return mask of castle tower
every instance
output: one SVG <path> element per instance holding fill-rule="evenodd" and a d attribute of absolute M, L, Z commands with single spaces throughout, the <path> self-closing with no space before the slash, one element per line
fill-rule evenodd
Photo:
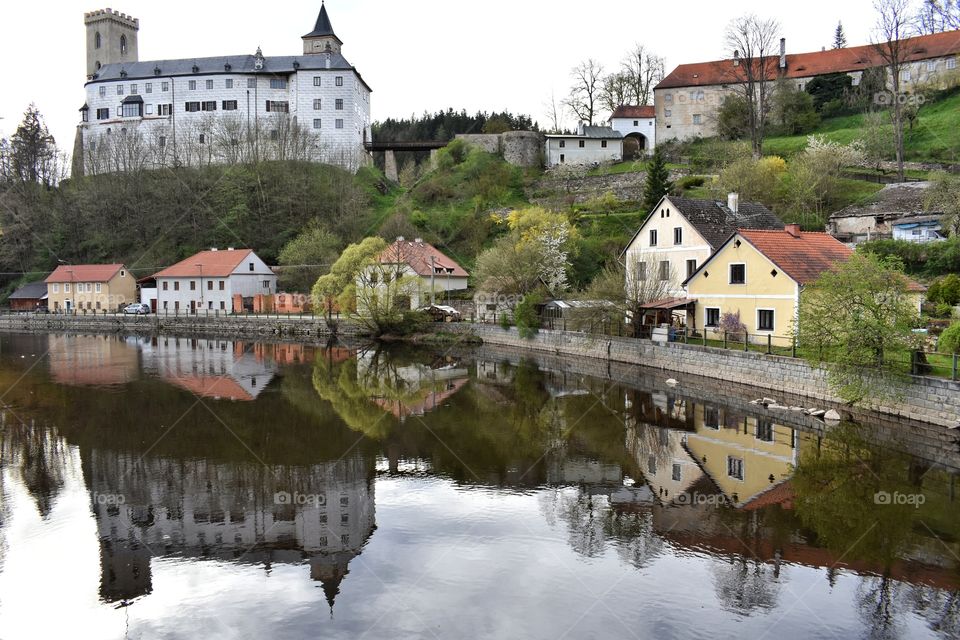
<path fill-rule="evenodd" d="M 130 16 L 108 8 L 107 9 L 94 11 L 84 14 L 84 21 L 86 28 L 87 74 L 88 78 L 97 73 L 102 65 L 117 63 L 138 61 L 138 40 L 139 20 Z"/>
<path fill-rule="evenodd" d="M 336 36 L 334 32 L 324 4 L 322 2 L 320 11 L 313 31 L 307 34 L 302 37 L 304 46 L 303 50 L 304 54 L 339 53 L 342 46 L 342 41 Z"/>

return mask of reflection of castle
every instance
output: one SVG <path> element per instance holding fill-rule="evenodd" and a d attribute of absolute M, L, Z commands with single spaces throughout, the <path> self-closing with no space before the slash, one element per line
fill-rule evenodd
<path fill-rule="evenodd" d="M 269 345 L 206 339 L 159 337 L 143 345 L 144 369 L 154 373 L 169 382 L 201 397 L 247 401 L 255 399 L 274 376 L 277 369 L 277 361 L 304 361 L 293 350 L 293 345 Z"/>
<path fill-rule="evenodd" d="M 101 597 L 106 601 L 128 600 L 151 592 L 150 557 L 176 555 L 249 563 L 310 563 L 311 578 L 321 581 L 331 607 L 352 558 L 358 554 L 376 526 L 372 466 L 367 460 L 357 457 L 303 467 L 266 467 L 255 464 L 218 464 L 207 461 L 154 458 L 140 460 L 104 450 L 92 450 L 84 461 L 101 543 Z"/>
<path fill-rule="evenodd" d="M 124 338 L 114 335 L 100 335 L 92 336 L 65 334 L 49 334 L 47 349 L 48 365 L 52 379 L 59 384 L 82 386 L 104 386 L 125 384 L 138 376 L 140 366 L 138 349 Z"/>

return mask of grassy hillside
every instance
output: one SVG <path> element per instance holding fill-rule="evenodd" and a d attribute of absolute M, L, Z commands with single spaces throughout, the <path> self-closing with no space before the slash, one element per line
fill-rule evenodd
<path fill-rule="evenodd" d="M 955 89 L 933 98 L 919 109 L 917 119 L 911 129 L 908 125 L 905 131 L 905 156 L 908 161 L 960 162 L 960 89 Z M 846 144 L 862 136 L 863 115 L 857 114 L 825 119 L 813 133 L 823 135 L 831 141 Z M 764 144 L 764 154 L 790 157 L 804 148 L 809 134 L 804 135 L 773 137 L 767 139 Z"/>

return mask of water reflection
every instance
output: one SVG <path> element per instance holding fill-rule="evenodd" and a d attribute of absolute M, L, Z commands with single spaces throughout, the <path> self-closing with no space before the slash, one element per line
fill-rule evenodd
<path fill-rule="evenodd" d="M 78 457 L 99 552 L 98 596 L 105 607 L 134 604 L 128 616 L 150 618 L 151 602 L 168 601 L 193 578 L 185 567 L 202 566 L 229 576 L 230 584 L 255 584 L 257 574 L 295 590 L 299 580 L 314 585 L 315 603 L 337 615 L 327 621 L 331 635 L 354 636 L 396 615 L 369 606 L 368 600 L 393 591 L 422 594 L 421 579 L 432 587 L 403 608 L 452 636 L 465 633 L 432 605 L 456 612 L 469 629 L 483 629 L 483 610 L 521 599 L 531 619 L 518 635 L 556 637 L 586 619 L 585 636 L 613 633 L 589 606 L 597 592 L 630 626 L 648 635 L 687 637 L 702 635 L 688 611 L 695 606 L 719 635 L 762 634 L 771 623 L 786 636 L 858 633 L 867 637 L 956 637 L 960 629 L 956 468 L 935 465 L 875 439 L 869 428 L 847 426 L 822 433 L 792 414 L 777 420 L 750 404 L 691 389 L 663 389 L 653 380 L 615 382 L 509 358 L 341 346 L 322 348 L 198 339 L 61 336 L 2 336 L 0 378 L 9 406 L 1 424 L 0 605 L 11 587 L 3 582 L 4 566 L 24 545 L 10 542 L 11 522 L 23 516 L 7 498 L 22 489 L 46 522 L 66 499 L 70 461 Z M 545 585 L 535 598 L 506 578 L 527 572 Z M 271 623 L 296 638 L 307 626 L 304 615 Z M 923 502 L 878 504 L 882 494 L 923 496 Z M 657 626 L 630 602 L 637 596 L 653 604 Z M 806 593 L 815 599 L 816 619 L 804 619 Z M 456 569 L 472 558 L 479 563 L 471 572 Z M 251 614 L 265 611 L 260 600 L 251 600 Z M 484 592 L 459 600 L 479 584 Z"/>

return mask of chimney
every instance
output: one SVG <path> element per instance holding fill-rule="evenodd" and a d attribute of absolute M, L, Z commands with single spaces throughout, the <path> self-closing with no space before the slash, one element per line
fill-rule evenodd
<path fill-rule="evenodd" d="M 585 129 L 585 122 L 581 121 L 578 124 L 577 135 L 582 136 L 584 135 Z"/>
<path fill-rule="evenodd" d="M 786 47 L 785 43 L 786 41 L 785 37 L 780 37 L 780 51 L 779 68 L 782 70 L 786 69 Z"/>
<path fill-rule="evenodd" d="M 738 67 L 739 63 L 739 50 L 735 50 L 733 54 L 733 65 Z"/>
<path fill-rule="evenodd" d="M 234 247 L 228 247 L 227 250 L 229 251 L 233 251 L 234 249 Z"/>
<path fill-rule="evenodd" d="M 405 240 L 404 236 L 401 235 L 396 237 L 396 242 L 402 242 Z"/>
<path fill-rule="evenodd" d="M 737 192 L 728 192 L 727 205 L 732 213 L 738 213 L 739 197 Z"/>
<path fill-rule="evenodd" d="M 414 240 L 415 243 L 418 244 L 422 244 L 423 242 L 422 238 L 418 237 L 417 236 Z"/>
<path fill-rule="evenodd" d="M 791 236 L 795 238 L 801 238 L 801 229 L 799 224 L 793 223 L 785 226 L 785 231 Z"/>
<path fill-rule="evenodd" d="M 218 248 L 216 247 L 212 247 L 211 246 L 210 251 L 214 252 L 218 251 Z"/>

